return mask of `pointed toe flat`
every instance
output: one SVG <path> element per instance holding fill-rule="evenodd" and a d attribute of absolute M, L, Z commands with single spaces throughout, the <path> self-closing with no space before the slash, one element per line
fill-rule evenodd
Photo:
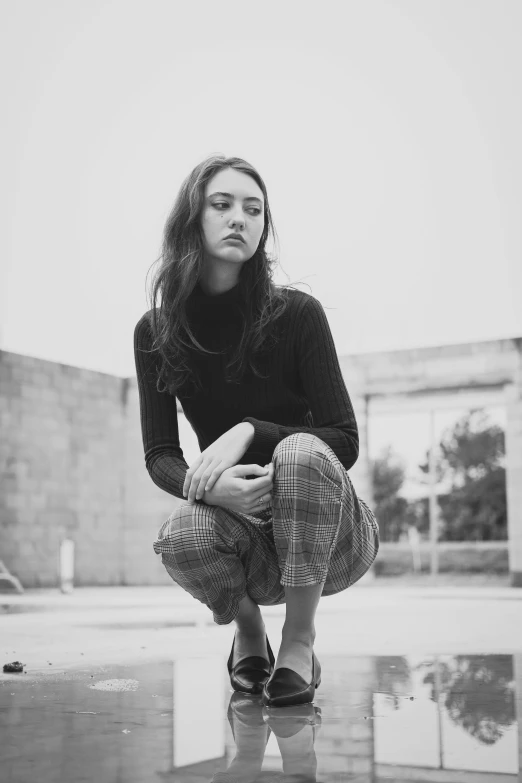
<path fill-rule="evenodd" d="M 321 682 L 321 668 L 318 660 L 313 652 L 312 661 L 312 678 L 310 684 L 294 671 L 284 667 L 276 669 L 263 688 L 262 697 L 262 704 L 266 706 L 283 707 L 309 703 L 313 701 L 315 693 Z"/>
<path fill-rule="evenodd" d="M 269 660 L 259 656 L 250 656 L 242 659 L 233 666 L 233 661 L 235 640 L 235 636 L 231 651 L 227 664 L 231 685 L 234 690 L 238 692 L 250 694 L 261 694 L 265 684 L 272 674 L 275 661 L 267 636 L 266 641 Z"/>

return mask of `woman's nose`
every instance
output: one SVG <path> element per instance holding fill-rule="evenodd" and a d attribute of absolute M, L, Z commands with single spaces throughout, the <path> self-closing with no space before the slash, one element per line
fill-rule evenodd
<path fill-rule="evenodd" d="M 238 209 L 231 214 L 230 221 L 230 225 L 236 227 L 243 227 L 244 229 L 245 222 L 243 214 Z"/>

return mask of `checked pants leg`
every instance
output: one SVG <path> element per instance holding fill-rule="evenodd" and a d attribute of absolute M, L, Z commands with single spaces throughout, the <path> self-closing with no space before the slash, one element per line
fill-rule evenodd
<path fill-rule="evenodd" d="M 259 606 L 285 603 L 285 588 L 323 583 L 322 595 L 330 595 L 348 588 L 364 575 L 376 557 L 379 546 L 378 526 L 372 511 L 356 494 L 347 472 L 331 448 L 319 438 L 309 433 L 296 433 L 282 440 L 273 452 L 274 480 L 271 510 L 257 517 L 198 502 L 179 506 L 163 524 L 154 543 L 154 551 L 161 555 L 163 564 L 174 581 L 211 609 L 216 624 L 228 624 L 236 617 L 240 600 L 248 593 Z"/>

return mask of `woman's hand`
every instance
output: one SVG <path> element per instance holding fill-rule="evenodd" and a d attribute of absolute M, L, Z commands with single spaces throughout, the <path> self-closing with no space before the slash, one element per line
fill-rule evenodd
<path fill-rule="evenodd" d="M 183 486 L 183 494 L 191 504 L 196 500 L 200 500 L 205 492 L 211 489 L 224 470 L 237 464 L 249 447 L 253 439 L 255 430 L 252 424 L 248 422 L 241 422 L 226 432 L 209 446 L 188 469 Z"/>
<path fill-rule="evenodd" d="M 252 515 L 271 506 L 272 499 L 273 479 L 274 468 L 272 464 L 262 467 L 256 464 L 250 465 L 236 465 L 225 470 L 216 481 L 212 489 L 205 491 L 203 501 L 208 505 L 226 508 L 245 514 Z M 250 476 L 255 475 L 260 478 L 246 479 L 246 475 Z"/>

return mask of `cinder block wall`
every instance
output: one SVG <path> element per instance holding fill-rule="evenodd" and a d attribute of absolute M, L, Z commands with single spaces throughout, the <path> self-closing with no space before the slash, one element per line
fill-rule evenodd
<path fill-rule="evenodd" d="M 108 375 L 2 351 L 0 351 L 0 559 L 27 586 L 48 586 L 57 584 L 59 543 L 65 537 L 73 539 L 76 545 L 76 576 L 78 584 L 117 584 L 121 582 L 123 566 L 121 544 L 123 526 L 122 503 L 122 459 L 123 431 L 122 380 Z"/>
<path fill-rule="evenodd" d="M 25 587 L 45 587 L 58 585 L 58 556 L 60 543 L 65 537 L 75 541 L 75 584 L 80 585 L 140 584 L 173 584 L 152 548 L 152 543 L 162 522 L 180 501 L 156 487 L 145 469 L 140 426 L 138 393 L 135 379 L 125 379 L 0 350 L 0 558 Z M 189 436 L 189 454 L 196 449 Z"/>

